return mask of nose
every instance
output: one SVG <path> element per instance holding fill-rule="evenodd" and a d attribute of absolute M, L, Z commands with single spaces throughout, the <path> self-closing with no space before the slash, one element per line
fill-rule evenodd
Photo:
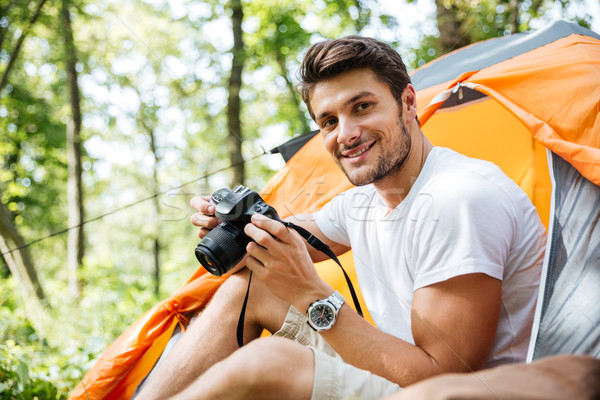
<path fill-rule="evenodd" d="M 360 130 L 359 126 L 348 119 L 344 119 L 340 118 L 338 122 L 339 133 L 337 137 L 338 144 L 343 144 L 347 146 L 351 146 L 360 136 Z"/>

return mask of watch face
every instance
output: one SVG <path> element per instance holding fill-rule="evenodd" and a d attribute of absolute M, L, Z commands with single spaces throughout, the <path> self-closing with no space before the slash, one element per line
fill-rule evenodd
<path fill-rule="evenodd" d="M 313 325 L 318 328 L 324 328 L 329 327 L 335 318 L 335 311 L 331 305 L 325 303 L 316 304 L 311 310 L 309 317 Z"/>

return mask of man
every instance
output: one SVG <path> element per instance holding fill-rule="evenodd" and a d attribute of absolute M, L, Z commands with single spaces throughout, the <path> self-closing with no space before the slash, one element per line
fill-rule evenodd
<path fill-rule="evenodd" d="M 533 205 L 519 188 L 490 163 L 470 159 L 446 149 L 433 147 L 421 131 L 416 116 L 416 95 L 400 56 L 388 46 L 371 38 L 350 37 L 315 44 L 306 54 L 302 68 L 302 96 L 324 139 L 326 149 L 356 187 L 339 196 L 314 215 L 291 219 L 325 241 L 337 255 L 352 249 L 363 296 L 378 328 L 365 321 L 318 276 L 312 263 L 324 257 L 307 246 L 298 234 L 280 223 L 257 214 L 244 230 L 254 241 L 248 245 L 245 268 L 227 280 L 159 368 L 139 398 L 165 398 L 179 392 L 176 399 L 343 399 L 348 398 L 379 399 L 409 384 L 440 373 L 467 371 L 524 359 L 536 296 L 546 234 Z M 191 217 L 202 237 L 218 223 L 206 198 L 194 198 L 190 204 L 200 212 Z M 254 274 L 245 323 L 244 347 L 237 349 L 234 332 L 251 270 Z M 256 340 L 264 329 L 276 335 Z M 307 313 L 317 317 L 307 324 Z"/>

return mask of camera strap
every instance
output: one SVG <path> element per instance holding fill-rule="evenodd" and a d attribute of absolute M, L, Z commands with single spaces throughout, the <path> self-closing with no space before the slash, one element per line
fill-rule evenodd
<path fill-rule="evenodd" d="M 349 288 L 357 313 L 362 317 L 363 317 L 362 309 L 361 309 L 358 298 L 352 283 L 348 275 L 335 254 L 329 247 L 328 245 L 302 227 L 289 222 L 283 221 L 284 225 L 297 231 L 312 247 L 326 255 L 336 262 L 342 271 Z"/>
<path fill-rule="evenodd" d="M 287 227 L 296 230 L 312 247 L 328 256 L 338 264 L 342 271 L 349 288 L 355 308 L 358 314 L 363 317 L 362 310 L 356 293 L 352 283 L 348 275 L 335 254 L 329 247 L 328 245 L 302 227 L 286 221 L 280 221 Z M 239 347 L 243 347 L 243 334 L 245 314 L 248 300 L 252 276 L 252 270 L 249 276 L 248 286 L 238 322 L 236 335 L 237 337 L 237 342 Z"/>

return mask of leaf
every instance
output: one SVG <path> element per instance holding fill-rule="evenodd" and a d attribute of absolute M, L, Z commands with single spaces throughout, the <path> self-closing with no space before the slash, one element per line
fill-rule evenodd
<path fill-rule="evenodd" d="M 28 367 L 25 363 L 21 362 L 17 365 L 16 371 L 15 371 L 18 377 L 20 386 L 23 387 L 26 385 L 29 380 L 29 371 Z"/>
<path fill-rule="evenodd" d="M 0 394 L 1 394 L 7 390 L 11 386 L 8 383 L 4 382 L 0 382 Z"/>

